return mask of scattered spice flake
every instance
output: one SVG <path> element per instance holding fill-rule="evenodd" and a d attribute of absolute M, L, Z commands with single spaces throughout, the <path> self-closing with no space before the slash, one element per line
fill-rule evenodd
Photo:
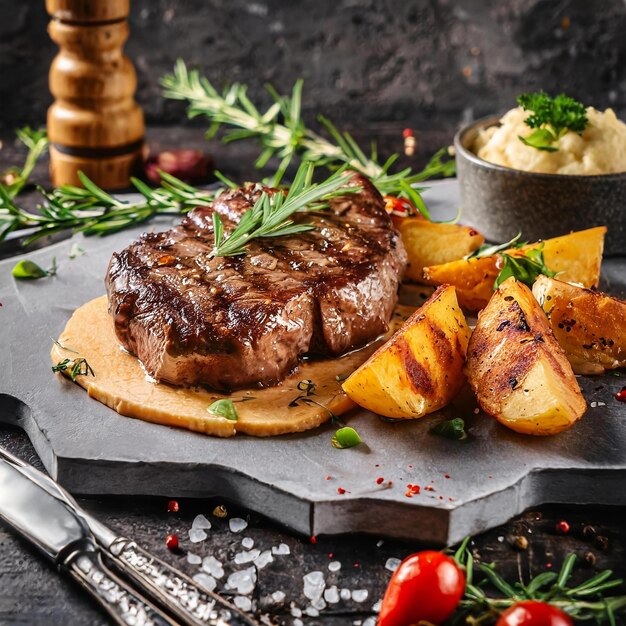
<path fill-rule="evenodd" d="M 407 490 L 405 494 L 406 497 L 411 497 L 420 493 L 420 486 L 418 485 L 414 485 L 409 483 L 408 485 L 407 483 Z"/>
<path fill-rule="evenodd" d="M 570 529 L 570 526 L 568 522 L 564 520 L 558 521 L 555 527 L 557 533 L 561 534 L 565 534 L 569 533 Z"/>
<path fill-rule="evenodd" d="M 626 386 L 620 390 L 620 391 L 615 394 L 615 399 L 618 401 L 622 402 L 626 402 Z"/>
<path fill-rule="evenodd" d="M 178 501 L 174 500 L 170 500 L 167 504 L 167 511 L 171 513 L 175 513 L 179 512 L 179 505 Z"/>
<path fill-rule="evenodd" d="M 346 489 L 342 488 L 343 487 L 338 487 L 337 489 L 337 493 L 341 495 L 347 493 Z"/>
<path fill-rule="evenodd" d="M 331 475 L 327 475 L 325 478 L 325 480 L 329 481 L 330 479 L 331 481 Z"/>
<path fill-rule="evenodd" d="M 165 543 L 167 548 L 170 550 L 174 550 L 178 549 L 179 545 L 179 541 L 177 536 L 174 534 L 168 534 L 165 539 Z"/>
<path fill-rule="evenodd" d="M 409 137 L 413 137 L 414 135 L 414 133 L 412 129 L 410 128 L 405 128 L 402 133 L 403 138 L 405 139 Z"/>
<path fill-rule="evenodd" d="M 445 475 L 444 473 L 444 478 L 449 479 L 452 477 L 450 475 L 446 473 Z"/>
<path fill-rule="evenodd" d="M 380 485 L 381 484 L 384 482 L 384 477 L 379 477 L 376 479 L 376 483 Z"/>
<path fill-rule="evenodd" d="M 390 479 L 387 483 L 388 488 L 389 487 L 392 487 L 393 483 L 392 479 L 391 481 Z"/>
<path fill-rule="evenodd" d="M 413 469 L 413 465 L 411 464 L 409 464 L 408 467 L 408 469 Z"/>
<path fill-rule="evenodd" d="M 550 562 L 546 563 L 546 568 L 552 568 L 552 564 L 553 563 Z"/>
<path fill-rule="evenodd" d="M 315 535 L 312 535 L 310 538 L 310 543 L 315 545 L 317 543 L 317 539 Z"/>
<path fill-rule="evenodd" d="M 427 486 L 425 486 L 424 489 L 426 491 L 432 492 L 436 491 L 433 486 L 429 485 Z"/>
<path fill-rule="evenodd" d="M 354 568 L 359 568 L 360 566 L 361 565 L 357 562 L 354 563 Z"/>
<path fill-rule="evenodd" d="M 442 500 L 445 498 L 441 495 L 437 497 L 440 499 L 438 500 Z"/>
<path fill-rule="evenodd" d="M 456 499 L 452 497 L 448 497 L 448 501 L 452 502 L 456 501 Z"/>
<path fill-rule="evenodd" d="M 332 559 L 334 556 L 335 555 L 331 552 L 332 553 L 328 553 L 328 558 Z"/>

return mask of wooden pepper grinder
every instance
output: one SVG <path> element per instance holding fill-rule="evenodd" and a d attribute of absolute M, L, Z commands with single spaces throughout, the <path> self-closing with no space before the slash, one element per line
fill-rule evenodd
<path fill-rule="evenodd" d="M 47 126 L 50 143 L 50 164 L 52 181 L 55 186 L 66 184 L 80 184 L 77 174 L 81 170 L 99 186 L 109 189 L 118 189 L 130 186 L 129 179 L 141 160 L 144 137 L 144 123 L 143 112 L 134 100 L 137 79 L 132 63 L 123 53 L 123 46 L 129 34 L 128 17 L 130 0 L 46 0 L 46 8 L 52 19 L 49 25 L 49 36 L 61 48 L 50 68 L 49 85 L 56 102 L 48 109 Z"/>

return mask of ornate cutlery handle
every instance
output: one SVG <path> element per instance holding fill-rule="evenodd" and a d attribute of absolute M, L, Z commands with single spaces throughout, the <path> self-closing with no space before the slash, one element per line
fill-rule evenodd
<path fill-rule="evenodd" d="M 135 542 L 119 536 L 109 547 L 109 556 L 120 570 L 136 583 L 158 603 L 184 623 L 193 626 L 258 626 L 257 622 L 242 612 L 217 594 L 204 590 L 188 577 L 141 548 Z"/>
<path fill-rule="evenodd" d="M 63 569 L 68 572 L 83 588 L 95 598 L 119 626 L 177 626 L 177 624 L 119 579 L 105 567 L 101 560 L 99 552 L 85 549 L 73 553 L 63 564 Z"/>

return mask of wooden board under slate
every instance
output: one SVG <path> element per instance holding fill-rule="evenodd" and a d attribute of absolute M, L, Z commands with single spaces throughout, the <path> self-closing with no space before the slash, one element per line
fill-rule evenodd
<path fill-rule="evenodd" d="M 103 293 L 103 278 L 111 252 L 122 248 L 140 232 L 140 228 L 102 239 L 75 237 L 88 253 L 70 261 L 71 239 L 32 253 L 28 257 L 46 268 L 55 255 L 60 269 L 55 277 L 29 282 L 16 282 L 9 273 L 17 258 L 0 262 L 0 348 L 2 356 L 0 379 L 0 418 L 25 428 L 49 472 L 73 493 L 89 495 L 223 496 L 307 535 L 365 532 L 448 544 L 501 523 L 522 510 L 542 502 L 604 504 L 626 504 L 626 406 L 613 398 L 626 382 L 626 375 L 578 378 L 589 405 L 587 414 L 570 430 L 553 438 L 535 438 L 514 434 L 483 414 L 474 414 L 471 398 L 425 419 L 390 424 L 363 410 L 347 417 L 348 423 L 356 426 L 367 445 L 340 451 L 329 444 L 334 428 L 330 425 L 305 433 L 264 439 L 242 436 L 222 440 L 124 417 L 88 397 L 82 388 L 51 374 L 49 360 L 51 337 L 58 336 L 75 307 Z M 445 217 L 455 213 L 458 200 L 455 182 L 436 183 L 428 193 L 434 214 Z M 464 443 L 431 435 L 429 428 L 441 418 L 454 416 L 465 417 L 470 436 Z M 626 258 L 605 261 L 603 287 L 623 297 L 626 293 Z M 421 493 L 406 497 L 407 483 L 420 485 Z M 148 227 L 165 228 L 170 222 L 163 220 Z"/>

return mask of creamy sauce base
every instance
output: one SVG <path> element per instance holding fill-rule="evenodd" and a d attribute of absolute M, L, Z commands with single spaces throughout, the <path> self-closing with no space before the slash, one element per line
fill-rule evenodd
<path fill-rule="evenodd" d="M 51 351 L 52 363 L 56 364 L 64 359 L 85 358 L 96 376 L 78 376 L 75 382 L 85 389 L 88 395 L 113 409 L 122 415 L 164 425 L 174 426 L 214 436 L 229 437 L 239 433 L 262 437 L 305 431 L 316 427 L 332 418 L 327 408 L 339 416 L 356 406 L 343 392 L 337 377 L 342 380 L 360 366 L 385 341 L 395 332 L 413 311 L 413 307 L 397 306 L 387 334 L 366 347 L 338 358 L 304 361 L 295 373 L 276 386 L 262 389 L 239 390 L 229 395 L 202 388 L 184 388 L 150 381 L 137 358 L 120 349 L 107 308 L 107 296 L 102 296 L 84 304 L 75 311 Z M 217 400 L 227 398 L 234 400 L 239 417 L 236 422 L 211 414 L 206 408 Z M 297 388 L 299 381 L 312 380 L 315 384 L 315 395 L 310 398 L 324 406 L 299 402 L 294 408 L 288 405 L 304 393 Z"/>

